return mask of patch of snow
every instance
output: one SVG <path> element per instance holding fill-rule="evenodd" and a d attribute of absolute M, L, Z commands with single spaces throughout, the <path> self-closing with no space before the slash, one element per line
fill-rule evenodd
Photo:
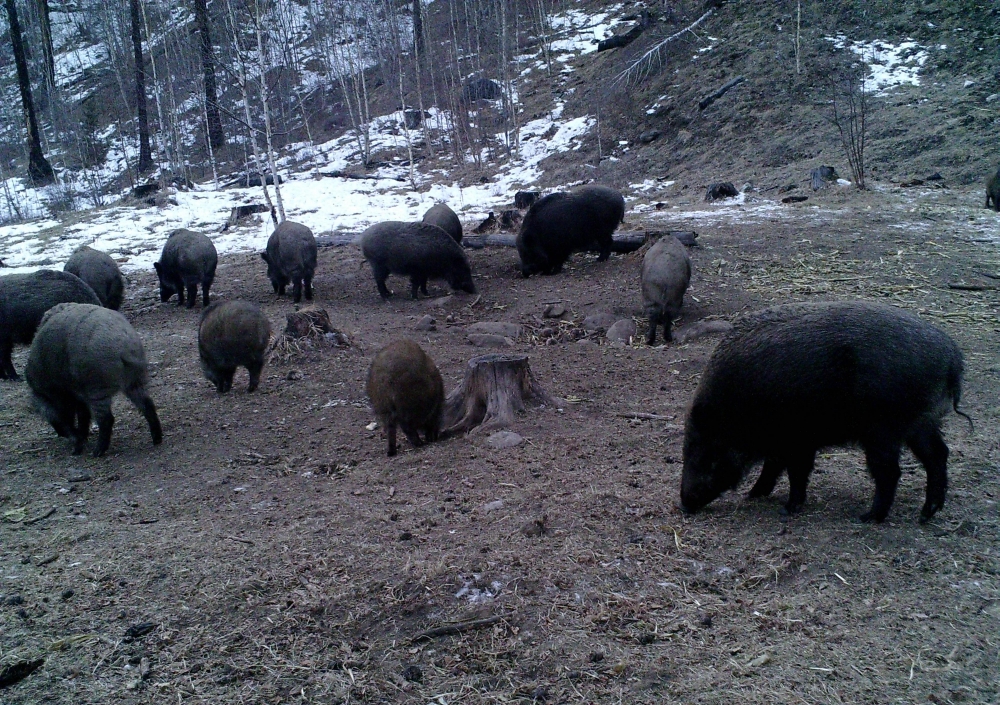
<path fill-rule="evenodd" d="M 920 84 L 919 73 L 929 56 L 926 50 L 914 41 L 908 40 L 896 45 L 880 40 L 866 41 L 849 41 L 845 35 L 841 34 L 834 37 L 824 37 L 837 48 L 847 50 L 859 57 L 869 68 L 870 72 L 866 79 L 866 91 L 873 93 L 884 93 L 894 87 L 907 84 L 916 86 Z M 946 49 L 945 45 L 941 45 L 941 49 Z"/>

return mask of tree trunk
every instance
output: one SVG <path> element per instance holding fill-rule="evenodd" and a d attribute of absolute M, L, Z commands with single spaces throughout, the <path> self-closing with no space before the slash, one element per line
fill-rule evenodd
<path fill-rule="evenodd" d="M 39 0 L 40 29 L 41 35 L 45 76 L 47 86 L 50 90 L 55 87 L 54 57 L 54 53 L 52 41 L 50 16 L 48 0 Z"/>
<path fill-rule="evenodd" d="M 139 0 L 130 0 L 131 30 L 131 38 L 133 47 L 135 70 L 136 98 L 139 145 L 139 155 L 137 171 L 140 175 L 154 167 L 151 154 L 145 83 L 144 62 L 142 50 L 141 23 L 139 4 Z"/>
<path fill-rule="evenodd" d="M 515 413 L 525 411 L 527 401 L 537 404 L 558 407 L 566 404 L 565 400 L 552 396 L 539 385 L 532 374 L 525 355 L 489 354 L 472 358 L 468 364 L 462 384 L 446 398 L 442 422 L 442 436 L 463 432 L 496 430 L 513 424 Z"/>
<path fill-rule="evenodd" d="M 31 93 L 30 82 L 19 21 L 14 0 L 4 0 L 10 29 L 10 35 L 15 61 L 19 87 L 28 135 L 29 162 L 28 169 L 29 178 L 34 185 L 43 185 L 55 182 L 55 176 L 52 168 L 42 152 L 40 141 L 40 136 Z"/>
<path fill-rule="evenodd" d="M 196 25 L 201 38 L 201 55 L 206 103 L 207 125 L 210 146 L 215 150 L 226 144 L 217 99 L 217 90 L 214 66 L 215 61 L 213 47 L 211 39 L 206 0 L 194 0 Z"/>
<path fill-rule="evenodd" d="M 421 0 L 412 0 L 413 38 L 415 50 L 419 62 L 422 58 L 424 53 L 424 41 L 422 15 Z"/>

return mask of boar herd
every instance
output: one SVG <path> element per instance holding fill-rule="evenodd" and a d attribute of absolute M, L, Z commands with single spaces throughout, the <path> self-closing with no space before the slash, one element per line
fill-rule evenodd
<path fill-rule="evenodd" d="M 818 450 L 852 443 L 861 446 L 876 487 L 872 507 L 861 519 L 882 522 L 890 510 L 900 476 L 899 455 L 905 444 L 927 471 L 927 489 L 921 519 L 928 520 L 944 505 L 948 451 L 939 427 L 948 411 L 960 412 L 963 354 L 948 334 L 914 315 L 889 306 L 851 301 L 780 305 L 742 316 L 713 352 L 695 394 L 684 428 L 681 509 L 694 513 L 741 482 L 755 463 L 764 466 L 748 497 L 769 497 L 782 473 L 787 473 L 790 491 L 783 512 L 800 510 Z M 113 258 L 85 246 L 72 255 L 63 272 L 44 271 L 0 278 L 0 379 L 17 379 L 10 355 L 14 344 L 31 344 L 25 374 L 37 407 L 59 435 L 74 440 L 74 454 L 84 450 L 93 417 L 99 428 L 95 457 L 107 452 L 113 425 L 111 399 L 121 391 L 146 418 L 155 445 L 163 435 L 154 402 L 149 398 L 147 361 L 140 338 L 119 310 L 125 282 Z M 198 331 L 198 351 L 203 375 L 223 394 L 230 390 L 237 367 L 247 367 L 250 393 L 258 387 L 271 336 L 271 324 L 259 306 L 241 300 L 209 303 L 219 255 L 208 236 L 183 229 L 171 233 L 156 264 L 162 302 L 177 294 L 178 305 L 194 306 L 201 286 L 203 308 Z M 587 185 L 563 193 L 518 192 L 518 207 L 528 207 L 516 239 L 521 276 L 558 274 L 573 252 L 597 246 L 599 262 L 610 257 L 614 232 L 625 216 L 623 195 L 607 186 Z M 446 204 L 436 204 L 417 222 L 384 221 L 367 228 L 357 241 L 383 300 L 391 296 L 385 280 L 392 274 L 409 278 L 411 296 L 427 295 L 427 281 L 440 278 L 456 291 L 477 292 L 458 216 Z M 365 390 L 386 434 L 389 456 L 397 453 L 397 428 L 417 447 L 440 438 L 444 403 L 443 379 L 433 360 L 413 340 L 393 340 L 374 356 Z M 668 343 L 693 272 L 686 247 L 670 235 L 647 248 L 638 285 L 648 325 L 647 344 L 654 345 L 660 325 Z M 291 285 L 293 301 L 313 298 L 312 283 L 317 264 L 317 241 L 308 227 L 285 220 L 273 231 L 261 256 L 276 295 Z"/>

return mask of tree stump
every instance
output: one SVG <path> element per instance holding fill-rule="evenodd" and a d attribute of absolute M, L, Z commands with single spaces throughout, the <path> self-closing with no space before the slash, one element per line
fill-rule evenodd
<path fill-rule="evenodd" d="M 442 433 L 448 435 L 467 432 L 492 431 L 512 425 L 516 413 L 525 411 L 527 402 L 555 407 L 562 406 L 566 401 L 551 395 L 540 386 L 531 372 L 526 355 L 489 354 L 472 358 L 468 364 L 462 384 L 447 397 L 443 414 Z"/>
<path fill-rule="evenodd" d="M 284 335 L 290 338 L 301 338 L 313 336 L 317 336 L 336 331 L 325 309 L 317 308 L 306 308 L 299 311 L 287 314 L 287 323 Z"/>

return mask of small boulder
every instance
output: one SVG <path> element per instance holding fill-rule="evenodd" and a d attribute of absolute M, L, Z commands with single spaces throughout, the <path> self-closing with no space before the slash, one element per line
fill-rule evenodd
<path fill-rule="evenodd" d="M 551 304 L 546 306 L 543 312 L 543 317 L 548 318 L 560 318 L 566 313 L 566 309 L 564 305 L 560 303 L 561 304 Z"/>
<path fill-rule="evenodd" d="M 635 322 L 631 319 L 621 319 L 614 323 L 607 331 L 606 335 L 609 340 L 628 344 L 632 338 L 636 336 L 637 330 Z"/>
<path fill-rule="evenodd" d="M 524 440 L 522 436 L 514 432 L 508 431 L 499 431 L 494 433 L 487 439 L 486 443 L 491 447 L 498 450 L 512 448 L 521 444 Z"/>
<path fill-rule="evenodd" d="M 589 331 L 606 330 L 614 324 L 619 319 L 611 313 L 596 313 L 586 317 L 583 322 L 583 327 Z"/>
<path fill-rule="evenodd" d="M 428 314 L 423 316 L 415 325 L 415 330 L 420 331 L 436 331 L 436 320 Z"/>
<path fill-rule="evenodd" d="M 647 144 L 652 142 L 659 138 L 662 134 L 662 132 L 658 130 L 649 130 L 641 133 L 639 137 L 639 141 L 644 144 Z"/>
<path fill-rule="evenodd" d="M 466 331 L 469 334 L 483 334 L 501 336 L 512 338 L 516 338 L 520 336 L 522 332 L 522 327 L 518 324 L 502 322 L 478 322 L 467 326 Z"/>
<path fill-rule="evenodd" d="M 472 333 L 467 336 L 469 342 L 473 345 L 479 347 L 491 347 L 495 348 L 508 347 L 512 347 L 514 344 L 512 339 L 500 335 L 480 333 Z"/>

